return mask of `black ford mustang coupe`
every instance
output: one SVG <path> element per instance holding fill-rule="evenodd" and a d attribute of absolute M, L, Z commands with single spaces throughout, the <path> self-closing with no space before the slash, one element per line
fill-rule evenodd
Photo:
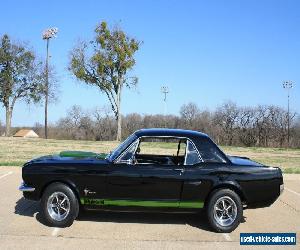
<path fill-rule="evenodd" d="M 72 151 L 64 151 L 58 155 L 46 156 L 34 159 L 24 164 L 22 171 L 23 182 L 19 189 L 27 199 L 40 200 L 43 214 L 49 225 L 63 227 L 71 225 L 78 214 L 80 208 L 93 209 L 119 210 L 140 209 L 146 210 L 151 209 L 176 212 L 196 212 L 203 208 L 206 210 L 208 220 L 213 229 L 218 232 L 230 232 L 238 226 L 242 218 L 243 209 L 270 206 L 279 196 L 283 190 L 283 182 L 282 173 L 279 168 L 264 166 L 245 157 L 226 156 L 208 136 L 202 133 L 194 131 L 170 129 L 142 129 L 134 133 L 108 155 L 88 152 Z"/>

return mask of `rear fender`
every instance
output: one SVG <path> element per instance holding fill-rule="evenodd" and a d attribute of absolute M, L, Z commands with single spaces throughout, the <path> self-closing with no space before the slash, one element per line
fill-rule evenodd
<path fill-rule="evenodd" d="M 221 183 L 216 183 L 212 188 L 211 190 L 207 196 L 205 200 L 205 204 L 207 203 L 209 199 L 212 194 L 213 193 L 217 190 L 224 189 L 229 189 L 233 191 L 238 194 L 243 204 L 245 204 L 247 203 L 247 199 L 241 187 L 237 182 L 233 181 L 225 181 Z"/>

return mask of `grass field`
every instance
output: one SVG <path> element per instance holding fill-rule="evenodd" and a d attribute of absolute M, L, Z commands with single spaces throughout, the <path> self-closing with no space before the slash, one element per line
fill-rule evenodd
<path fill-rule="evenodd" d="M 55 140 L 13 138 L 0 137 L 0 166 L 21 166 L 25 162 L 31 159 L 39 156 L 59 153 L 60 151 L 71 150 L 76 150 L 91 151 L 99 153 L 107 153 L 116 147 L 118 143 L 114 141 L 105 141 L 97 142 L 93 141 L 65 140 Z M 222 148 L 226 154 L 240 156 L 246 156 L 256 161 L 272 166 L 279 166 L 287 173 L 300 173 L 300 149 L 267 148 L 249 147 L 230 147 L 224 146 Z M 157 152 L 159 145 L 151 142 L 148 146 L 149 152 Z M 166 153 L 174 153 L 174 144 L 171 145 L 173 146 L 162 149 Z"/>

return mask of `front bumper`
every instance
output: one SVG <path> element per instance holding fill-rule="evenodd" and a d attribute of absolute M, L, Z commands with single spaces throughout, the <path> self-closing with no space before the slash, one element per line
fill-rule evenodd
<path fill-rule="evenodd" d="M 31 187 L 27 185 L 23 182 L 22 182 L 19 188 L 19 191 L 26 192 L 34 192 L 35 190 L 35 188 L 33 187 Z"/>

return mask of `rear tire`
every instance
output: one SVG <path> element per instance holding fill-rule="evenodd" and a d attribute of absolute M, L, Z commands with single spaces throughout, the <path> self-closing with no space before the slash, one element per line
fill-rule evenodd
<path fill-rule="evenodd" d="M 71 188 L 64 184 L 56 182 L 48 186 L 42 195 L 41 204 L 43 216 L 45 218 L 46 222 L 49 226 L 60 227 L 67 227 L 71 225 L 78 215 L 79 211 L 79 205 L 78 200 Z"/>
<path fill-rule="evenodd" d="M 240 223 L 243 216 L 243 209 L 240 197 L 233 191 L 229 189 L 220 189 L 213 192 L 210 197 L 207 205 L 206 210 L 208 218 L 209 223 L 214 230 L 214 231 L 219 232 L 225 233 L 232 232 Z"/>

